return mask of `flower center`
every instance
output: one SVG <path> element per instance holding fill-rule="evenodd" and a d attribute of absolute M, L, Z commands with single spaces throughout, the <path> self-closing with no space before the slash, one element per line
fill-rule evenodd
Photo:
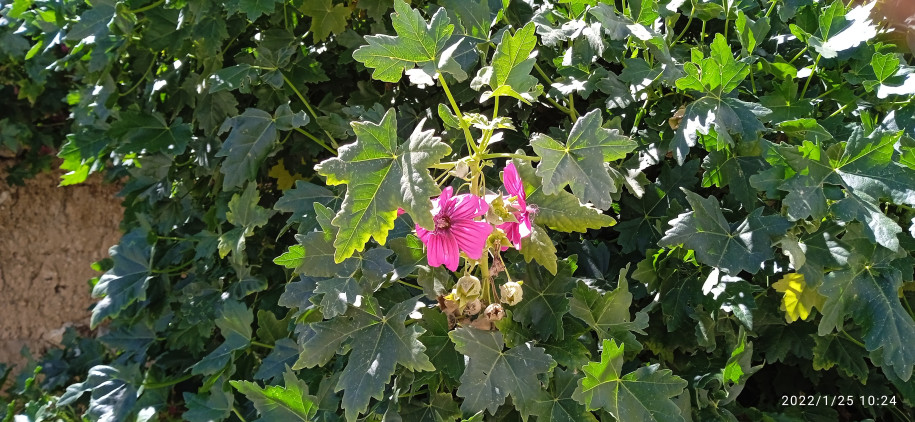
<path fill-rule="evenodd" d="M 434 216 L 435 229 L 447 229 L 451 226 L 451 222 L 449 217 L 445 215 Z"/>

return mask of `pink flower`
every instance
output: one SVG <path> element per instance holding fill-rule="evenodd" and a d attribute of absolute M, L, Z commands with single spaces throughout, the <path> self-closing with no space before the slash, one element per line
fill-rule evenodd
<path fill-rule="evenodd" d="M 497 227 L 505 232 L 506 236 L 514 245 L 519 251 L 521 248 L 521 239 L 528 237 L 532 231 L 530 215 L 530 210 L 527 206 L 526 201 L 526 194 L 521 179 L 517 170 L 513 163 L 509 162 L 504 169 L 503 174 L 503 181 L 505 188 L 509 195 L 505 202 L 515 201 L 511 206 L 516 209 L 513 213 L 518 222 L 507 222 L 502 224 Z"/>
<path fill-rule="evenodd" d="M 452 187 L 446 187 L 438 198 L 433 210 L 435 227 L 434 231 L 429 231 L 416 224 L 417 235 L 427 248 L 427 255 L 429 266 L 436 267 L 444 264 L 450 271 L 456 271 L 459 263 L 460 251 L 465 252 L 468 257 L 475 260 L 481 258 L 487 239 L 493 228 L 489 223 L 482 221 L 474 221 L 476 217 L 485 214 L 489 206 L 482 198 L 469 194 L 463 194 L 452 197 Z"/>

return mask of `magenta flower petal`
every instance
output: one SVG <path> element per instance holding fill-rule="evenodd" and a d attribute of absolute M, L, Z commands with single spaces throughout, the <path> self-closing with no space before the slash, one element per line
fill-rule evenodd
<path fill-rule="evenodd" d="M 480 221 L 465 221 L 461 220 L 452 224 L 451 229 L 451 234 L 456 241 L 459 248 L 466 253 L 468 257 L 475 260 L 480 259 L 488 237 L 493 230 L 493 226 L 488 223 Z"/>
<path fill-rule="evenodd" d="M 527 199 L 526 197 L 520 176 L 515 166 L 512 162 L 509 162 L 503 170 L 503 183 L 509 195 L 516 196 Z"/>
<path fill-rule="evenodd" d="M 486 213 L 488 205 L 483 198 L 468 194 L 453 196 L 453 190 L 450 186 L 442 191 L 441 196 L 435 200 L 432 212 L 435 228 L 431 231 L 416 224 L 416 231 L 419 238 L 427 246 L 427 259 L 430 266 L 436 267 L 444 264 L 450 271 L 456 271 L 459 264 L 461 251 L 465 252 L 470 259 L 479 259 L 482 255 L 486 240 L 493 229 L 492 225 L 483 221 L 475 221 L 476 218 Z"/>

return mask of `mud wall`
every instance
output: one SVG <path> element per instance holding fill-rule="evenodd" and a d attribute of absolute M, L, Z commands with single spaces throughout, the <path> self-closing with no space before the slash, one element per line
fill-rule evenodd
<path fill-rule="evenodd" d="M 26 182 L 26 186 L 9 186 L 5 181 L 5 164 L 0 159 L 0 362 L 21 364 L 20 350 L 27 345 L 35 356 L 59 340 L 66 325 L 87 326 L 92 301 L 87 281 L 99 274 L 89 267 L 92 263 L 108 256 L 107 249 L 121 238 L 118 227 L 122 214 L 119 198 L 114 197 L 119 187 L 103 183 L 99 177 L 92 177 L 82 185 L 58 187 L 60 172 L 40 175 Z"/>

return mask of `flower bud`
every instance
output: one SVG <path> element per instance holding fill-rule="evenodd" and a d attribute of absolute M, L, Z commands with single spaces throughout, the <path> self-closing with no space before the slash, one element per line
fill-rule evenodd
<path fill-rule="evenodd" d="M 502 302 L 512 306 L 518 303 L 522 300 L 523 292 L 520 284 L 516 282 L 508 282 L 500 287 L 501 299 Z"/>
<path fill-rule="evenodd" d="M 499 321 L 505 316 L 505 312 L 501 304 L 493 303 L 488 306 L 484 312 L 486 317 L 490 321 Z"/>
<path fill-rule="evenodd" d="M 471 275 L 465 275 L 459 279 L 455 287 L 456 295 L 461 298 L 468 298 L 466 299 L 477 297 L 481 294 L 481 284 L 479 279 Z"/>

